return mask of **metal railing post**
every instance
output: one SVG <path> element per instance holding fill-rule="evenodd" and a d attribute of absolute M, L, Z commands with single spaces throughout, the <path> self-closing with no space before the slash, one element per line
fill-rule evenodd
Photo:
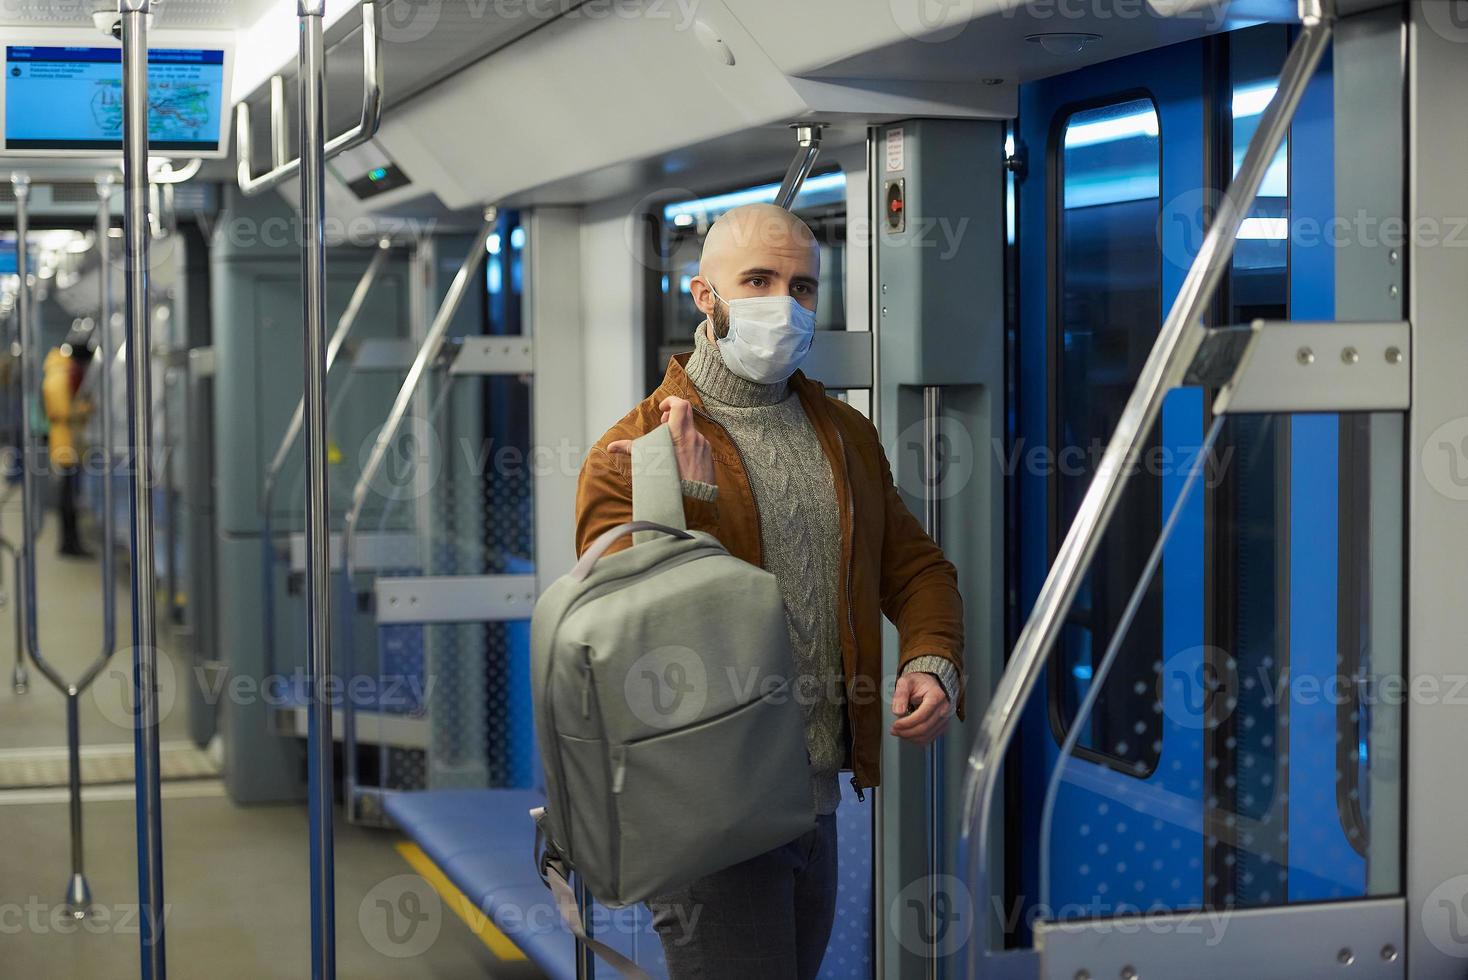
<path fill-rule="evenodd" d="M 110 487 L 103 486 L 109 509 L 104 515 L 103 584 L 103 635 L 98 655 L 76 683 L 69 683 L 43 653 L 39 642 L 35 556 L 39 492 L 35 480 L 41 459 L 31 420 L 31 408 L 40 397 L 34 365 L 41 339 L 35 333 L 28 276 L 29 178 L 19 173 L 11 177 L 16 203 L 17 263 L 21 278 L 17 310 L 22 398 L 22 544 L 18 549 L 3 545 L 13 553 L 17 588 L 15 625 L 18 657 L 11 684 L 22 694 L 29 684 L 19 650 L 25 648 L 43 676 L 63 694 L 66 703 L 71 871 L 64 900 L 69 915 L 80 920 L 91 911 L 91 895 L 84 869 L 84 844 L 81 796 L 79 698 L 100 673 L 115 649 L 115 579 Z M 111 191 L 110 179 L 98 181 L 99 205 L 98 227 L 102 242 L 106 241 L 107 206 Z M 110 297 L 106 297 L 108 261 L 104 250 L 101 267 L 104 311 L 110 313 Z M 110 424 L 109 390 L 104 374 L 102 389 L 104 429 Z M 103 431 L 103 446 L 110 462 L 113 446 L 109 431 Z M 103 330 L 104 360 L 108 334 Z"/>
<path fill-rule="evenodd" d="M 148 146 L 148 69 L 147 22 L 153 0 L 118 0 L 122 23 L 126 306 L 129 344 L 135 355 L 129 358 L 129 435 L 132 451 L 132 630 L 135 706 L 135 767 L 141 933 L 141 974 L 144 980 L 162 980 L 166 978 L 159 752 L 159 715 L 157 685 L 157 637 L 151 468 L 152 464 L 149 271 L 150 254 Z"/>
<path fill-rule="evenodd" d="M 813 169 L 819 155 L 824 125 L 819 123 L 794 124 L 798 145 L 797 154 L 789 166 L 778 191 L 774 203 L 781 208 L 790 209 L 804 182 Z"/>
<path fill-rule="evenodd" d="M 301 213 L 304 241 L 302 260 L 304 347 L 304 429 L 307 476 L 305 510 L 307 629 L 308 802 L 310 825 L 311 973 L 314 980 L 333 980 L 335 973 L 333 807 L 334 772 L 331 704 L 327 688 L 331 675 L 331 647 L 327 453 L 325 430 L 326 335 L 324 204 L 325 181 L 323 0 L 298 0 L 300 36 L 298 79 Z"/>
<path fill-rule="evenodd" d="M 99 204 L 96 226 L 99 286 L 97 390 L 102 451 L 102 541 L 100 558 L 103 599 L 103 624 L 102 657 L 96 668 L 99 672 L 104 661 L 110 657 L 116 645 L 115 518 L 113 475 L 115 449 L 112 410 L 111 367 L 114 349 L 110 235 L 113 180 L 111 174 L 98 178 L 96 184 Z"/>
<path fill-rule="evenodd" d="M 1223 198 L 1163 324 L 1132 393 L 985 712 L 969 760 L 962 817 L 963 843 L 975 909 L 989 910 L 989 831 L 999 768 L 1018 727 L 1023 708 L 1033 690 L 1128 481 L 1135 458 L 1157 418 L 1166 394 L 1180 383 L 1204 336 L 1204 317 L 1226 269 L 1240 227 L 1331 37 L 1333 22 L 1320 0 L 1299 0 L 1303 27 L 1281 71 L 1278 87 L 1249 143 L 1243 162 Z M 979 913 L 969 942 L 968 975 L 983 976 L 980 965 L 990 951 L 990 913 Z"/>

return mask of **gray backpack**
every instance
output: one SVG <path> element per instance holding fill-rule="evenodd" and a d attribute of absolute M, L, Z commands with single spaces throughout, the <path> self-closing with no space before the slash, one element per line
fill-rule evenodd
<path fill-rule="evenodd" d="M 596 899 L 613 908 L 642 901 L 791 841 L 815 826 L 801 708 L 794 695 L 794 667 L 782 600 L 773 575 L 732 555 L 709 533 L 687 531 L 671 433 L 665 425 L 634 441 L 632 449 L 633 520 L 605 533 L 588 549 L 574 568 L 544 591 L 533 612 L 531 666 L 537 733 L 547 789 L 547 807 L 535 816 L 545 850 L 540 869 L 566 912 L 575 917 L 575 902 L 565 884 L 566 871 L 574 868 Z M 641 971 L 597 942 L 591 946 L 634 976 Z M 607 556 L 608 547 L 630 533 L 635 546 Z M 579 922 L 567 922 L 582 939 Z"/>

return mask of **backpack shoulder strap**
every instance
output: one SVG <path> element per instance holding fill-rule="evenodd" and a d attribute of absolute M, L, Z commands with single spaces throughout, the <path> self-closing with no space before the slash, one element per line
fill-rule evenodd
<path fill-rule="evenodd" d="M 576 939 L 579 948 L 583 945 L 612 966 L 625 980 L 652 980 L 651 975 L 636 963 L 617 950 L 595 939 L 586 932 L 575 893 L 568 880 L 570 869 L 544 831 L 545 807 L 537 807 L 529 811 L 536 827 L 535 846 L 537 865 L 543 880 L 551 890 L 564 924 Z"/>
<path fill-rule="evenodd" d="M 679 530 L 686 530 L 680 478 L 670 428 L 663 424 L 633 441 L 631 449 L 632 501 L 633 520 L 650 522 Z M 658 536 L 656 532 L 643 532 L 634 535 L 634 544 Z"/>

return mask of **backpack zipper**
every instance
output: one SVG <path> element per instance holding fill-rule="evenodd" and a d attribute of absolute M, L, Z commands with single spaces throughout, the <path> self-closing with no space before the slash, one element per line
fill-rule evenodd
<path fill-rule="evenodd" d="M 612 746 L 611 752 L 613 767 L 613 774 L 611 784 L 611 793 L 620 794 L 624 788 L 626 769 L 626 747 L 624 743 Z"/>
<path fill-rule="evenodd" d="M 582 718 L 590 720 L 591 716 L 592 682 L 592 668 L 590 647 L 583 647 L 581 701 Z"/>

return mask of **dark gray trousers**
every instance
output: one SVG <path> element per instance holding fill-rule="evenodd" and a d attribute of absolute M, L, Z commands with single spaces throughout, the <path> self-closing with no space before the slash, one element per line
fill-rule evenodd
<path fill-rule="evenodd" d="M 792 842 L 754 858 L 699 879 L 689 885 L 647 901 L 653 924 L 661 939 L 671 980 L 815 980 L 832 930 L 837 888 L 837 836 L 835 815 L 818 816 L 816 827 Z"/>

